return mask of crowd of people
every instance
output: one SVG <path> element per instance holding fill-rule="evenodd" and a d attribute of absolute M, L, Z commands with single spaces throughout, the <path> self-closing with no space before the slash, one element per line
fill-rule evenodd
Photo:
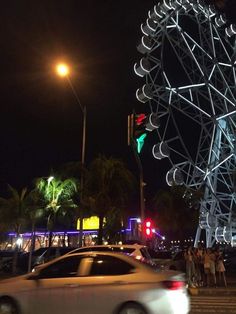
<path fill-rule="evenodd" d="M 203 248 L 201 247 L 195 248 L 190 247 L 184 251 L 184 256 L 186 264 L 186 274 L 187 280 L 189 287 L 204 287 L 202 286 L 211 287 L 211 286 L 216 287 L 222 285 L 227 286 L 226 278 L 225 273 L 225 268 L 222 253 L 218 247 L 217 249 Z"/>

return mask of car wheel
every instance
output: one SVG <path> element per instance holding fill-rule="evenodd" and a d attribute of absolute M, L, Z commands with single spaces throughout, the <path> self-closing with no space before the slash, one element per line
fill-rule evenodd
<path fill-rule="evenodd" d="M 0 314 L 19 314 L 19 312 L 17 306 L 14 301 L 9 298 L 4 298 L 0 299 Z"/>
<path fill-rule="evenodd" d="M 119 314 L 147 314 L 147 313 L 141 305 L 134 303 L 126 303 L 128 304 L 124 305 L 118 313 Z"/>

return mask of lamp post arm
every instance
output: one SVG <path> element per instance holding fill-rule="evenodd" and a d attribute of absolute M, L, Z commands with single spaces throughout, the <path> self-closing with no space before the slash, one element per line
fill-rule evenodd
<path fill-rule="evenodd" d="M 69 76 L 67 74 L 66 78 L 68 82 L 75 97 L 78 103 L 83 114 L 84 114 L 85 107 L 83 107 L 81 103 L 77 93 L 71 81 Z"/>

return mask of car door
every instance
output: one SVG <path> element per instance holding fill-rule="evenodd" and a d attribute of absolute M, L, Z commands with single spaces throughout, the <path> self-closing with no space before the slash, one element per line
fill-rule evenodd
<path fill-rule="evenodd" d="M 117 305 L 126 301 L 129 297 L 129 293 L 131 292 L 129 284 L 132 282 L 132 277 L 134 277 L 135 268 L 132 264 L 113 256 L 96 254 L 87 258 L 87 264 L 89 264 L 87 274 L 80 279 L 81 294 L 80 292 L 81 301 L 80 305 L 81 313 L 92 314 L 108 314 L 113 313 Z"/>
<path fill-rule="evenodd" d="M 42 314 L 52 314 L 54 310 L 56 314 L 61 314 L 69 313 L 72 314 L 78 314 L 80 306 L 80 277 L 78 276 L 80 267 L 81 267 L 83 258 L 78 256 L 70 256 L 70 255 L 55 261 L 55 262 L 40 270 L 36 276 L 30 276 L 28 280 L 34 281 L 34 285 L 31 285 L 31 291 L 27 291 L 27 313 Z"/>

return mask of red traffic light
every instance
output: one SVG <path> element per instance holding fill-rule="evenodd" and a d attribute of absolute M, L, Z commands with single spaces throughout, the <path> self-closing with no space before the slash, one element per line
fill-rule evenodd
<path fill-rule="evenodd" d="M 148 219 L 148 221 L 147 219 L 144 223 L 144 227 L 145 235 L 148 237 L 152 236 L 152 221 Z"/>
<path fill-rule="evenodd" d="M 135 117 L 135 123 L 138 127 L 139 126 L 145 122 L 146 116 L 146 115 L 142 113 L 143 114 L 137 114 Z"/>

